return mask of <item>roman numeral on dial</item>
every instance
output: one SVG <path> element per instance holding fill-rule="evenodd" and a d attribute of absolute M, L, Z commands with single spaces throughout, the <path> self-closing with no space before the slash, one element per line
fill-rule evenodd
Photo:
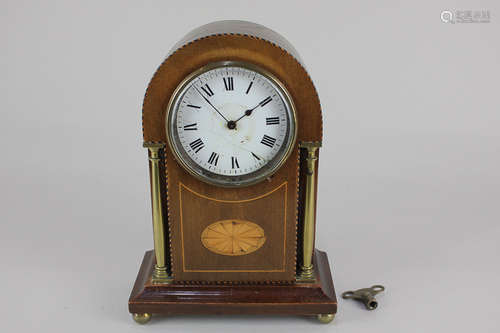
<path fill-rule="evenodd" d="M 252 155 L 255 159 L 260 161 L 262 159 L 254 153 L 253 152 L 251 153 Z"/>
<path fill-rule="evenodd" d="M 184 130 L 197 130 L 197 123 L 193 123 L 193 124 L 186 125 L 184 126 Z"/>
<path fill-rule="evenodd" d="M 228 78 L 223 78 L 224 83 L 226 92 L 227 91 L 233 91 L 234 89 L 234 82 L 233 77 L 226 77 Z"/>
<path fill-rule="evenodd" d="M 265 134 L 261 141 L 261 143 L 271 148 L 273 148 L 274 145 L 276 141 L 276 139 Z"/>
<path fill-rule="evenodd" d="M 264 106 L 267 104 L 272 101 L 272 99 L 269 95 L 268 97 L 261 101 L 259 104 L 262 108 Z"/>
<path fill-rule="evenodd" d="M 209 159 L 208 158 L 208 163 L 213 165 L 216 166 L 217 166 L 218 160 L 219 158 L 219 154 L 214 152 L 212 152 L 212 153 Z"/>
<path fill-rule="evenodd" d="M 253 84 L 253 81 L 251 81 L 246 91 L 246 94 L 248 94 Z"/>
<path fill-rule="evenodd" d="M 206 93 L 206 95 L 210 97 L 214 95 L 213 91 L 211 89 L 208 84 L 206 84 L 200 88 Z"/>
<path fill-rule="evenodd" d="M 280 121 L 279 118 L 280 117 L 269 117 L 267 118 L 266 119 L 266 125 L 278 125 Z"/>
<path fill-rule="evenodd" d="M 231 157 L 232 163 L 232 169 L 239 168 L 240 168 L 238 161 L 236 157 Z"/>
<path fill-rule="evenodd" d="M 192 150 L 194 150 L 196 154 L 197 153 L 203 148 L 204 148 L 204 144 L 200 137 L 189 144 Z"/>

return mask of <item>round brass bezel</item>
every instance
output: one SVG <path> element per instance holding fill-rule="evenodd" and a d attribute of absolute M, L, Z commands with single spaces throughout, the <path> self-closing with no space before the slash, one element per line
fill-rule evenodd
<path fill-rule="evenodd" d="M 295 145 L 297 136 L 297 118 L 295 105 L 291 96 L 284 85 L 278 78 L 268 71 L 254 64 L 240 61 L 221 61 L 207 64 L 185 77 L 177 87 L 172 95 L 166 108 L 165 123 L 167 141 L 170 148 L 174 154 L 177 162 L 194 177 L 208 184 L 229 188 L 244 187 L 256 184 L 273 175 L 283 165 L 290 155 Z M 222 67 L 239 67 L 259 73 L 274 84 L 278 90 L 280 96 L 289 107 L 290 125 L 290 139 L 284 152 L 281 157 L 275 165 L 251 180 L 246 182 L 239 182 L 231 183 L 219 181 L 204 174 L 197 172 L 184 158 L 174 142 L 172 126 L 172 118 L 173 110 L 177 105 L 178 99 L 186 86 L 187 86 L 197 77 L 208 71 Z M 223 175 L 216 175 L 220 178 L 233 179 L 237 177 L 241 178 L 261 171 L 265 166 L 251 173 L 237 176 Z M 208 170 L 204 172 L 210 173 Z"/>

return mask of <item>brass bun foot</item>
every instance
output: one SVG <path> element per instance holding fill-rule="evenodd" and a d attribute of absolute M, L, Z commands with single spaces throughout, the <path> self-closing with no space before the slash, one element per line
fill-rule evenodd
<path fill-rule="evenodd" d="M 329 323 L 333 321 L 335 317 L 335 314 L 319 314 L 318 313 L 317 318 L 320 322 L 325 324 Z"/>
<path fill-rule="evenodd" d="M 134 313 L 133 315 L 133 319 L 139 324 L 145 324 L 150 321 L 151 317 L 151 314 L 149 313 Z"/>

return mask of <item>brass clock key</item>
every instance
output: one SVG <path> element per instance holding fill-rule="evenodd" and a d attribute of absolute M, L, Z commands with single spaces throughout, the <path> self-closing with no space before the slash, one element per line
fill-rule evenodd
<path fill-rule="evenodd" d="M 375 295 L 385 290 L 385 287 L 381 285 L 375 285 L 369 288 L 364 288 L 353 291 L 347 291 L 342 294 L 342 298 L 347 299 L 354 299 L 363 302 L 365 306 L 368 310 L 375 310 L 378 306 L 378 302 L 375 298 Z"/>

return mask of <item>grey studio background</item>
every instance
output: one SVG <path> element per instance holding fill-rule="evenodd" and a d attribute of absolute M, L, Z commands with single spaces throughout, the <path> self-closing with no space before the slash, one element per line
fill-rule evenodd
<path fill-rule="evenodd" d="M 0 6 L 1 61 L 0 112 L 1 178 L 0 269 L 2 332 L 253 332 L 257 331 L 380 332 L 498 332 L 500 327 L 499 293 L 500 187 L 500 121 L 499 96 L 500 58 L 500 2 L 492 1 L 136 1 L 3 1 Z M 379 309 L 369 312 L 356 302 L 339 299 L 339 314 L 330 326 L 300 317 L 238 317 L 184 316 L 154 319 L 146 326 L 138 326 L 128 314 L 127 300 L 145 250 L 153 247 L 146 150 L 141 147 L 141 104 L 148 81 L 175 42 L 196 26 L 220 19 L 244 19 L 265 25 L 284 35 L 299 51 L 318 90 L 324 113 L 324 142 L 320 159 L 317 247 L 328 252 L 337 293 L 380 283 L 388 288 L 379 298 Z M 461 23 L 457 12 L 488 12 L 488 23 Z M 442 11 L 453 13 L 454 22 L 443 23 Z"/>

